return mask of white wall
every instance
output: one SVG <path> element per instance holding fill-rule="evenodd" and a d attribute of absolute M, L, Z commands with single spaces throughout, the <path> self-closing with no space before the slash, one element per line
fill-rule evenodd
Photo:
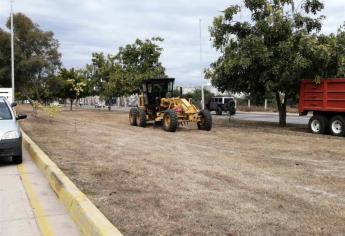
<path fill-rule="evenodd" d="M 14 102 L 12 100 L 12 88 L 0 88 L 0 97 L 6 97 L 6 98 L 10 103 Z"/>

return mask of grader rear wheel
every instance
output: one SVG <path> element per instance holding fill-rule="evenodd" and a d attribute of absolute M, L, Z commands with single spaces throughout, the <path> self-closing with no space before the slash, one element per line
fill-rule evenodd
<path fill-rule="evenodd" d="M 178 126 L 178 118 L 176 112 L 173 110 L 167 110 L 164 115 L 163 118 L 163 127 L 165 131 L 171 132 L 175 132 L 177 130 Z"/>
<path fill-rule="evenodd" d="M 210 131 L 212 128 L 212 118 L 211 113 L 207 110 L 201 110 L 199 113 L 200 120 L 197 124 L 199 130 Z"/>
<path fill-rule="evenodd" d="M 144 127 L 142 128 L 146 127 L 147 124 L 146 119 L 146 113 L 142 110 L 138 109 L 138 113 L 136 117 L 136 122 L 139 127 Z"/>
<path fill-rule="evenodd" d="M 138 108 L 131 108 L 130 112 L 129 113 L 129 122 L 131 126 L 137 126 L 137 121 L 136 117 L 138 116 L 139 112 Z"/>

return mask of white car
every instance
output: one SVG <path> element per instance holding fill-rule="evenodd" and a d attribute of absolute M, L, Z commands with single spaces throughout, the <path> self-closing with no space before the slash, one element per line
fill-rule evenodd
<path fill-rule="evenodd" d="M 12 157 L 13 163 L 18 164 L 22 163 L 22 137 L 19 125 L 17 121 L 23 119 L 27 117 L 26 115 L 16 115 L 12 108 L 17 105 L 15 103 L 9 104 L 5 97 L 0 97 L 0 157 Z"/>

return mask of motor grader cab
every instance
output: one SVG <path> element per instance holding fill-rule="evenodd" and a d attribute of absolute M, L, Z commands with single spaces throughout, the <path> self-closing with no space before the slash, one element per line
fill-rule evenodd
<path fill-rule="evenodd" d="M 179 126 L 191 122 L 197 123 L 198 129 L 203 130 L 210 131 L 212 127 L 212 118 L 210 112 L 207 110 L 203 110 L 199 111 L 191 102 L 183 98 L 178 97 L 174 97 L 173 91 L 175 79 L 155 79 L 143 81 L 139 98 L 138 107 L 130 109 L 129 117 L 129 121 L 132 126 L 146 127 L 147 123 L 161 123 L 165 131 L 175 132 Z"/>

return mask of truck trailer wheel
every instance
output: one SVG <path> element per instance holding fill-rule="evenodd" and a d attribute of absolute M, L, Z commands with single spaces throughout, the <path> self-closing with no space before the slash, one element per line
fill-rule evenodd
<path fill-rule="evenodd" d="M 131 126 L 137 126 L 137 121 L 136 117 L 138 116 L 139 112 L 138 108 L 131 108 L 129 114 L 129 122 Z"/>
<path fill-rule="evenodd" d="M 167 110 L 164 115 L 163 118 L 163 127 L 165 131 L 171 132 L 175 132 L 177 130 L 178 126 L 178 118 L 176 112 L 173 110 Z"/>
<path fill-rule="evenodd" d="M 309 128 L 312 133 L 317 134 L 325 134 L 327 129 L 327 125 L 328 121 L 326 117 L 321 115 L 313 115 L 309 121 Z"/>
<path fill-rule="evenodd" d="M 332 135 L 337 136 L 345 136 L 345 118 L 343 116 L 339 115 L 332 117 L 329 124 L 330 126 L 330 130 L 332 134 Z"/>

